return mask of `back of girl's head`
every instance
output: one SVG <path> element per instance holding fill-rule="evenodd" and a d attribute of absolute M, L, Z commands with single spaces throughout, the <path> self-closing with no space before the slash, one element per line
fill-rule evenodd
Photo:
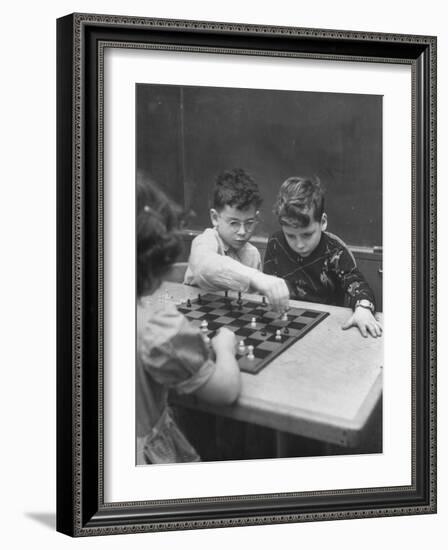
<path fill-rule="evenodd" d="M 141 296 L 148 289 L 154 290 L 156 285 L 161 281 L 177 258 L 181 250 L 181 238 L 178 230 L 180 215 L 180 209 L 167 196 L 148 180 L 138 179 L 136 186 L 136 232 L 137 248 L 136 252 L 137 288 L 137 296 Z"/>
<path fill-rule="evenodd" d="M 307 227 L 313 219 L 320 222 L 324 211 L 324 191 L 318 177 L 290 177 L 281 185 L 277 199 L 274 208 L 274 212 L 277 216 L 281 225 L 289 225 L 295 227 Z"/>

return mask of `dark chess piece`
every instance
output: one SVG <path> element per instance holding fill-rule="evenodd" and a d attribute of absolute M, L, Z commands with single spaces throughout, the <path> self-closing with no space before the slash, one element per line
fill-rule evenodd
<path fill-rule="evenodd" d="M 188 308 L 191 308 L 191 301 L 189 298 L 187 301 L 187 304 L 186 304 Z"/>
<path fill-rule="evenodd" d="M 264 307 L 268 306 L 267 305 L 266 297 L 264 295 L 262 298 L 262 306 Z"/>
<path fill-rule="evenodd" d="M 202 304 L 202 299 L 200 294 L 198 294 L 197 302 L 200 304 Z"/>
<path fill-rule="evenodd" d="M 284 329 L 284 334 L 287 335 L 289 334 L 289 330 L 286 326 Z"/>

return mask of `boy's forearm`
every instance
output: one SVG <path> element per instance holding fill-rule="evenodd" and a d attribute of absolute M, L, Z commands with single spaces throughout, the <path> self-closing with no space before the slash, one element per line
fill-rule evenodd
<path fill-rule="evenodd" d="M 360 300 L 367 300 L 375 306 L 375 296 L 364 276 L 357 266 L 355 259 L 350 251 L 345 247 L 338 261 L 335 274 L 337 280 L 341 286 L 345 297 L 345 305 L 355 311 L 356 303 Z"/>
<path fill-rule="evenodd" d="M 376 309 L 376 302 L 374 294 L 361 272 L 357 268 L 344 277 L 343 285 L 345 293 L 348 299 L 348 306 L 354 310 L 358 301 L 361 300 L 367 300 L 373 304 Z"/>
<path fill-rule="evenodd" d="M 244 292 L 249 290 L 252 277 L 256 270 L 237 261 L 212 251 L 207 251 L 206 253 L 198 254 L 191 254 L 190 259 L 190 269 L 200 287 L 202 282 L 205 286 L 214 286 Z"/>

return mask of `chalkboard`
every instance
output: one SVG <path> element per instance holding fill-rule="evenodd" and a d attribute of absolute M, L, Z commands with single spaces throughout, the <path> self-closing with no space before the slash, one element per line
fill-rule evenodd
<path fill-rule="evenodd" d="M 137 84 L 136 107 L 137 171 L 148 175 L 169 193 L 172 198 L 196 214 L 190 223 L 193 230 L 209 225 L 209 209 L 214 179 L 219 172 L 232 168 L 245 168 L 257 182 L 263 195 L 262 220 L 258 228 L 258 235 L 266 236 L 279 228 L 272 209 L 279 186 L 289 176 L 318 175 L 326 190 L 326 209 L 329 221 L 328 230 L 338 235 L 349 244 L 361 246 L 382 246 L 382 96 L 371 95 L 228 88 Z"/>

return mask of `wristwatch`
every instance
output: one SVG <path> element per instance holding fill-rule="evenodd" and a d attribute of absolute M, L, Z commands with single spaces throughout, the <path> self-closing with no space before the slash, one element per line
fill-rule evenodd
<path fill-rule="evenodd" d="M 358 307 L 369 309 L 372 313 L 373 314 L 375 310 L 374 304 L 368 300 L 366 299 L 359 299 L 355 304 L 355 309 Z"/>

